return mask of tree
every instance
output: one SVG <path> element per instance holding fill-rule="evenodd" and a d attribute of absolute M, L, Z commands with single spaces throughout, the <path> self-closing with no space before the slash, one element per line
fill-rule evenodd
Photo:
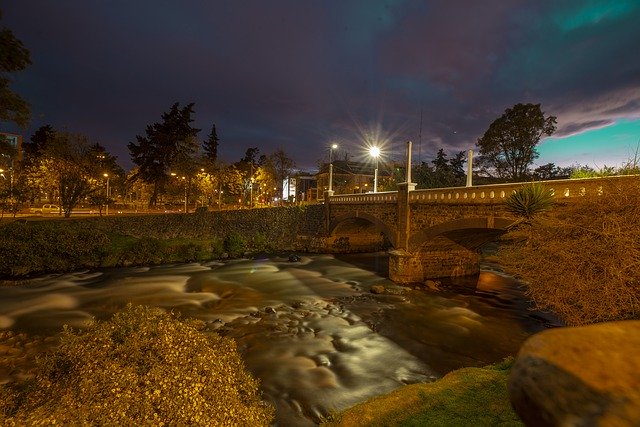
<path fill-rule="evenodd" d="M 290 176 L 295 166 L 295 161 L 286 154 L 282 148 L 280 148 L 268 156 L 266 162 L 265 167 L 268 173 L 271 174 L 275 184 L 277 194 L 282 194 L 283 180 Z"/>
<path fill-rule="evenodd" d="M 88 139 L 83 135 L 64 132 L 56 132 L 53 141 L 43 152 L 43 157 L 49 161 L 51 166 L 49 173 L 56 177 L 61 208 L 64 212 L 65 217 L 69 217 L 77 204 L 96 190 L 94 173 L 96 159 L 92 152 Z"/>
<path fill-rule="evenodd" d="M 9 73 L 20 71 L 24 69 L 31 64 L 30 53 L 18 38 L 16 38 L 12 31 L 6 28 L 0 28 L 0 121 L 15 123 L 22 128 L 26 128 L 30 117 L 30 108 L 26 101 L 10 89 L 10 82 Z"/>
<path fill-rule="evenodd" d="M 556 129 L 556 116 L 545 116 L 541 109 L 539 104 L 519 104 L 505 110 L 504 114 L 493 122 L 483 136 L 479 138 L 476 144 L 480 149 L 480 155 L 478 163 L 482 171 L 491 176 L 495 173 L 498 177 L 513 180 L 522 180 L 528 177 L 530 166 L 539 155 L 535 148 L 543 135 L 550 136 Z"/>
<path fill-rule="evenodd" d="M 215 163 L 218 157 L 218 151 L 219 139 L 217 135 L 217 132 L 215 124 L 212 127 L 211 132 L 207 140 L 203 144 L 203 150 L 205 159 L 210 163 Z"/>
<path fill-rule="evenodd" d="M 180 109 L 179 103 L 174 103 L 168 112 L 162 114 L 162 122 L 148 125 L 146 129 L 146 136 L 136 136 L 137 144 L 130 141 L 128 145 L 133 163 L 139 167 L 137 177 L 148 183 L 153 185 L 153 191 L 149 200 L 149 206 L 155 206 L 159 195 L 170 176 L 173 168 L 179 167 L 186 170 L 172 172 L 185 174 L 193 171 L 187 170 L 189 165 L 194 165 L 193 156 L 197 150 L 196 135 L 201 130 L 191 127 L 193 108 L 193 102 Z"/>
<path fill-rule="evenodd" d="M 253 147 L 247 149 L 243 158 L 238 162 L 233 165 L 238 171 L 242 177 L 244 198 L 247 199 L 247 193 L 251 194 L 255 180 L 255 177 L 258 172 L 258 169 L 266 163 L 267 159 L 266 155 L 261 155 L 258 157 L 260 151 L 258 147 Z"/>
<path fill-rule="evenodd" d="M 460 186 L 464 185 L 466 176 L 464 171 L 465 155 L 464 151 L 459 151 L 453 158 L 449 158 L 442 147 L 437 153 L 435 159 L 430 162 L 434 165 L 432 166 L 424 162 L 416 168 L 414 178 L 419 188 L 439 188 Z"/>
<path fill-rule="evenodd" d="M 23 163 L 25 167 L 36 162 L 43 151 L 48 145 L 50 145 L 55 136 L 55 131 L 51 125 L 44 125 L 37 129 L 35 133 L 31 137 L 29 142 L 25 141 L 23 145 L 24 157 Z"/>
<path fill-rule="evenodd" d="M 537 180 L 549 180 L 567 178 L 571 175 L 572 170 L 569 166 L 564 168 L 557 166 L 553 163 L 547 163 L 536 168 L 533 172 L 533 178 Z"/>

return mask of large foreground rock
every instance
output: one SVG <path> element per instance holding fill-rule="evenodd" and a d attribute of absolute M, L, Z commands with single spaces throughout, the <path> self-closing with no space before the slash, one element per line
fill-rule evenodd
<path fill-rule="evenodd" d="M 580 327 L 570 327 L 547 330 L 533 336 L 524 343 L 512 368 L 509 379 L 509 394 L 512 405 L 525 424 L 531 426 L 640 426 L 640 321 L 620 321 Z"/>

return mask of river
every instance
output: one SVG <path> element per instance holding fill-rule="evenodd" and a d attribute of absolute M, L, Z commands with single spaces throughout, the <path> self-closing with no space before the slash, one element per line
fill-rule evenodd
<path fill-rule="evenodd" d="M 31 345 L 31 351 L 41 351 L 51 344 L 64 324 L 80 327 L 93 317 L 105 318 L 129 302 L 171 309 L 207 322 L 208 329 L 234 338 L 249 370 L 260 379 L 264 397 L 276 407 L 277 426 L 313 426 L 324 416 L 372 397 L 390 392 L 401 385 L 435 380 L 455 368 L 488 365 L 514 353 L 530 334 L 560 323 L 552 316 L 531 310 L 519 283 L 488 263 L 478 277 L 443 283 L 436 289 L 412 289 L 398 287 L 384 277 L 387 260 L 384 253 L 334 257 L 330 255 L 302 256 L 296 263 L 284 258 L 245 259 L 219 262 L 99 270 L 41 277 L 17 286 L 0 286 L 0 326 L 5 344 L 36 335 L 44 338 Z M 6 382 L 19 377 L 20 371 L 5 364 L 0 367 L 0 380 Z M 378 295 L 370 292 L 373 285 L 384 285 L 390 293 Z M 15 357 L 25 363 L 30 357 L 18 353 Z"/>

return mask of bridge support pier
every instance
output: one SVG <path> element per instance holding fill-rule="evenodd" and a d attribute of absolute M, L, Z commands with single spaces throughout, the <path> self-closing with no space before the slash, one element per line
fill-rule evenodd
<path fill-rule="evenodd" d="M 480 256 L 477 252 L 464 248 L 449 248 L 445 250 L 430 250 L 412 253 L 402 249 L 389 251 L 389 278 L 393 281 L 400 284 L 423 283 L 429 279 L 449 277 L 457 277 L 478 274 L 480 270 L 479 264 Z"/>

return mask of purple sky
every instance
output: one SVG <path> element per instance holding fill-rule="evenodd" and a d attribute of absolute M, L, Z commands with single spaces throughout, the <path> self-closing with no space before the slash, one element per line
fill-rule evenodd
<path fill-rule="evenodd" d="M 472 148 L 476 140 L 505 109 L 519 102 L 541 103 L 545 112 L 557 116 L 559 127 L 552 144 L 561 153 L 564 136 L 625 121 L 640 121 L 640 3 L 636 0 L 599 1 L 503 0 L 380 1 L 376 0 L 243 0 L 239 1 L 169 0 L 22 0 L 3 4 L 0 25 L 10 27 L 32 53 L 33 66 L 14 76 L 13 88 L 32 104 L 33 119 L 26 136 L 43 124 L 79 132 L 106 146 L 127 170 L 132 166 L 126 145 L 173 104 L 195 102 L 195 125 L 201 129 L 200 138 L 204 140 L 215 122 L 221 140 L 220 156 L 230 162 L 238 161 L 248 147 L 258 147 L 265 155 L 282 146 L 301 168 L 312 169 L 326 156 L 330 143 L 336 142 L 355 159 L 363 153 L 364 139 L 380 139 L 386 157 L 401 159 L 406 139 L 414 140 L 414 159 L 430 160 L 440 147 L 451 153 Z M 564 152 L 563 163 L 580 162 Z"/>

